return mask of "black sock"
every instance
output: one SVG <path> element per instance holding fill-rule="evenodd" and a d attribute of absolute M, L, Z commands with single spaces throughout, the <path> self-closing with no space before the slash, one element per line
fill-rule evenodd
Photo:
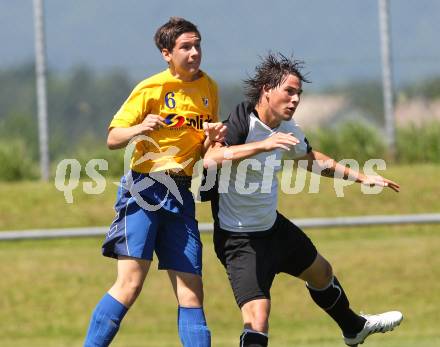
<path fill-rule="evenodd" d="M 240 347 L 267 347 L 268 345 L 268 338 L 265 334 L 249 330 L 246 329 L 241 335 L 240 338 Z"/>
<path fill-rule="evenodd" d="M 366 320 L 352 311 L 349 307 L 349 301 L 342 287 L 336 277 L 333 277 L 333 279 L 327 287 L 322 289 L 311 288 L 308 284 L 307 287 L 314 302 L 330 315 L 334 319 L 341 329 L 346 337 L 355 335 L 363 329 Z"/>

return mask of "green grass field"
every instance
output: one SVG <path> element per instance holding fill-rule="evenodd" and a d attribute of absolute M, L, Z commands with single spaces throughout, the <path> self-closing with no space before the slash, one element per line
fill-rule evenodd
<path fill-rule="evenodd" d="M 355 310 L 373 313 L 391 309 L 400 309 L 406 317 L 399 329 L 385 335 L 374 335 L 368 339 L 366 346 L 377 347 L 436 347 L 440 345 L 440 334 L 437 323 L 440 317 L 440 225 L 407 226 L 306 230 L 320 251 L 332 264 L 349 297 Z M 96 303 L 112 283 L 115 275 L 115 262 L 100 255 L 101 239 L 97 238 L 0 242 L 0 347 L 56 347 L 81 346 L 90 315 Z M 434 213 L 440 210 L 438 195 L 440 166 L 424 165 L 415 167 L 397 167 L 389 169 L 386 176 L 402 184 L 401 194 L 386 191 L 379 195 L 368 196 L 361 194 L 358 185 L 347 188 L 345 198 L 336 198 L 330 180 L 322 181 L 321 194 L 301 194 L 281 197 L 280 210 L 291 218 L 298 217 L 415 213 Z M 62 194 L 54 189 L 52 184 L 41 185 L 35 182 L 20 184 L 0 184 L 0 229 L 6 230 L 28 228 L 62 227 L 107 225 L 113 216 L 112 206 L 115 188 L 110 185 L 103 195 L 94 196 L 74 192 L 74 204 L 68 205 L 64 202 Z M 302 282 L 284 275 L 278 275 L 272 290 L 273 302 L 271 317 L 271 347 L 335 347 L 344 345 L 336 325 L 313 304 Z M 142 294 L 126 318 L 113 346 L 120 347 L 150 346 L 154 347 L 179 346 L 176 329 L 176 305 L 166 273 L 157 270 L 154 262 Z M 213 347 L 226 347 L 237 346 L 241 327 L 241 319 L 225 274 L 214 254 L 210 235 L 206 233 L 203 237 L 204 247 L 204 273 L 206 314 L 213 338 Z M 199 205 L 199 221 L 210 221 L 207 205 Z"/>
<path fill-rule="evenodd" d="M 389 334 L 369 337 L 368 346 L 410 347 L 414 346 L 435 347 L 440 344 L 438 325 L 440 296 L 440 228 L 431 226 L 312 230 L 308 233 L 320 250 L 332 263 L 351 300 L 354 308 L 366 312 L 377 312 L 396 308 L 404 312 L 405 319 L 400 328 Z M 28 241 L 0 243 L 0 271 L 1 313 L 0 345 L 6 347 L 43 347 L 80 346 L 88 323 L 89 316 L 96 303 L 114 279 L 115 262 L 102 257 L 99 252 L 101 239 L 75 239 L 67 240 Z M 278 275 L 273 288 L 273 305 L 271 319 L 271 346 L 342 346 L 339 332 L 335 324 L 314 305 L 302 283 L 285 275 Z M 150 346 L 179 346 L 176 330 L 176 304 L 166 274 L 153 266 L 140 298 L 127 317 L 113 345 L 121 347 Z M 239 311 L 235 306 L 226 276 L 214 255 L 210 235 L 204 235 L 204 271 L 207 315 L 213 338 L 213 346 L 220 347 L 237 346 L 241 327 Z"/>

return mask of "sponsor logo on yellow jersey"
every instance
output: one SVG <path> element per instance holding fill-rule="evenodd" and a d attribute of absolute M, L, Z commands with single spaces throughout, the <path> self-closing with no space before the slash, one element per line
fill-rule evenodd
<path fill-rule="evenodd" d="M 177 114 L 170 114 L 164 118 L 164 122 L 169 126 L 167 127 L 171 128 L 192 127 L 198 130 L 203 130 L 203 122 L 210 122 L 213 120 L 209 116 L 203 115 L 195 115 L 191 117 L 187 117 Z"/>

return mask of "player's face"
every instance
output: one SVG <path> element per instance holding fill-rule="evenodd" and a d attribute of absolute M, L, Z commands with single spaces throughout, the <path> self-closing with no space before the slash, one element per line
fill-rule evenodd
<path fill-rule="evenodd" d="M 281 85 L 274 88 L 268 90 L 265 95 L 267 97 L 269 110 L 272 115 L 272 117 L 280 121 L 286 121 L 291 120 L 296 109 L 300 101 L 300 96 L 302 92 L 302 84 L 300 79 L 296 76 L 290 74 Z"/>
<path fill-rule="evenodd" d="M 202 54 L 199 36 L 194 32 L 190 32 L 181 34 L 176 40 L 175 45 L 171 52 L 165 50 L 162 52 L 165 59 L 169 64 L 171 72 L 177 77 L 185 81 L 191 81 L 199 77 L 199 69 L 201 62 Z"/>

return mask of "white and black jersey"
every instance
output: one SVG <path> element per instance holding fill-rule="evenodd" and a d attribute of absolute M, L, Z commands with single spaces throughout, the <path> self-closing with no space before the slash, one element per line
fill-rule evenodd
<path fill-rule="evenodd" d="M 296 159 L 304 156 L 312 150 L 303 133 L 294 121 L 284 121 L 276 128 L 272 129 L 260 120 L 257 113 L 252 105 L 248 103 L 240 103 L 225 122 L 228 128 L 225 142 L 227 146 L 237 145 L 265 140 L 277 132 L 292 133 L 300 142 L 288 151 L 281 149 L 276 149 L 269 152 L 263 152 L 246 159 L 232 162 L 230 175 L 222 173 L 219 177 L 219 193 L 214 204 L 215 219 L 221 229 L 233 232 L 255 232 L 269 230 L 274 224 L 277 217 L 276 209 L 278 196 L 277 192 L 278 184 L 276 173 L 281 170 L 282 159 Z"/>

